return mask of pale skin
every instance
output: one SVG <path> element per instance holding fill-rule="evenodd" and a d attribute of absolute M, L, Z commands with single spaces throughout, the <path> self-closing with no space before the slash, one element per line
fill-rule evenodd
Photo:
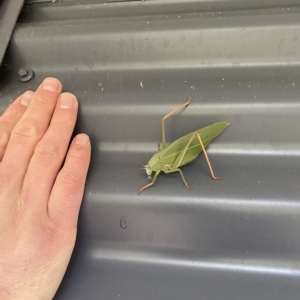
<path fill-rule="evenodd" d="M 91 145 L 88 136 L 84 134 L 77 134 L 68 147 L 75 124 L 78 110 L 78 102 L 74 95 L 67 93 L 62 93 L 62 84 L 56 79 L 47 77 L 35 92 L 28 91 L 15 100 L 6 110 L 0 118 L 0 299 L 5 300 L 47 300 L 53 298 L 64 275 L 74 247 L 76 236 L 78 215 L 83 195 L 85 181 L 90 160 Z M 65 157 L 66 159 L 61 169 Z"/>

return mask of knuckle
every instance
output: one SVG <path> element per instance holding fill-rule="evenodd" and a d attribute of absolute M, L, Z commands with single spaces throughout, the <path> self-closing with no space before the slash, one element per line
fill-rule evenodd
<path fill-rule="evenodd" d="M 87 162 L 87 153 L 84 153 L 84 151 L 81 151 L 78 156 L 70 154 L 69 153 L 67 158 L 68 162 L 68 168 L 67 170 L 71 169 L 70 173 L 71 172 L 75 170 L 81 171 L 81 170 L 85 169 Z"/>
<path fill-rule="evenodd" d="M 27 120 L 25 124 L 25 122 L 21 122 L 16 125 L 12 132 L 12 134 L 16 136 L 21 138 L 25 138 L 38 139 L 41 135 L 41 131 L 35 122 L 31 120 Z"/>
<path fill-rule="evenodd" d="M 69 197 L 73 197 L 74 195 L 78 195 L 82 190 L 84 186 L 84 182 L 79 174 L 76 173 L 76 171 L 69 170 L 69 171 L 62 172 L 61 171 L 57 177 L 57 181 L 60 182 L 61 190 L 62 195 Z"/>
<path fill-rule="evenodd" d="M 9 118 L 7 119 L 13 118 L 20 115 L 20 113 L 18 109 L 13 105 L 12 104 L 8 107 L 10 108 L 6 111 L 5 112 L 5 118 Z"/>
<path fill-rule="evenodd" d="M 35 100 L 36 102 L 41 104 L 43 105 L 47 105 L 52 104 L 53 100 L 49 97 L 42 95 L 38 95 Z"/>
<path fill-rule="evenodd" d="M 8 174 L 8 172 L 1 170 L 0 173 L 0 193 L 3 195 L 5 195 L 7 189 L 8 183 L 9 182 L 11 178 L 10 174 Z M 3 197 L 0 197 L 0 203 L 3 200 L 5 200 L 5 197 L 1 196 Z"/>
<path fill-rule="evenodd" d="M 75 121 L 73 117 L 74 116 L 57 116 L 57 115 L 53 117 L 52 122 L 52 130 L 56 133 L 54 134 L 59 134 L 62 130 L 66 131 L 65 130 L 71 127 L 74 128 Z"/>
<path fill-rule="evenodd" d="M 46 158 L 54 160 L 60 158 L 61 156 L 61 152 L 59 148 L 55 143 L 47 142 L 41 142 L 37 144 L 34 151 L 34 155 L 38 157 L 39 158 Z"/>
<path fill-rule="evenodd" d="M 11 130 L 12 125 L 10 120 L 12 119 L 8 117 L 8 118 L 1 116 L 0 119 L 0 127 L 3 129 L 7 130 Z"/>
<path fill-rule="evenodd" d="M 73 173 L 71 170 L 63 172 L 60 175 L 60 180 L 66 188 L 67 187 L 75 188 L 81 185 L 81 180 L 79 176 L 73 171 Z"/>
<path fill-rule="evenodd" d="M 6 145 L 8 143 L 10 136 L 9 132 L 4 128 L 0 128 L 0 145 Z"/>

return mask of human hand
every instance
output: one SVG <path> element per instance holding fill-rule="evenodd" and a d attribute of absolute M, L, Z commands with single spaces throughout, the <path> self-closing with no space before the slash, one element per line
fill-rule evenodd
<path fill-rule="evenodd" d="M 0 300 L 39 299 L 47 300 L 53 298 L 62 279 L 69 261 L 75 244 L 78 214 L 83 194 L 87 171 L 90 159 L 90 142 L 87 135 L 81 133 L 75 137 L 68 150 L 70 139 L 75 125 L 78 109 L 78 102 L 72 94 L 62 92 L 62 84 L 54 78 L 48 78 L 40 85 L 35 93 L 28 91 L 18 98 L 9 106 L 0 119 L 0 273 Z M 63 167 L 61 167 L 66 155 Z"/>

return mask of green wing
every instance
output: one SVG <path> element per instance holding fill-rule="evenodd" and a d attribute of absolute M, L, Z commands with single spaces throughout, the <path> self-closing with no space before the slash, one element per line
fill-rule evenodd
<path fill-rule="evenodd" d="M 163 149 L 158 153 L 159 157 L 159 160 L 162 165 L 169 164 L 173 164 L 180 153 L 188 143 L 192 135 L 196 132 L 198 132 L 202 140 L 205 147 L 217 136 L 230 124 L 227 122 L 218 122 L 188 134 L 174 141 L 174 142 Z M 202 150 L 202 148 L 197 137 L 191 142 L 191 144 L 187 150 L 185 155 L 179 167 L 187 164 L 194 160 L 199 154 Z"/>

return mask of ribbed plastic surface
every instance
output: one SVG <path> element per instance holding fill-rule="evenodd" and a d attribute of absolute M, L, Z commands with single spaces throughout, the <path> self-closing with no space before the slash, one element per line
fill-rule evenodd
<path fill-rule="evenodd" d="M 85 132 L 90 135 L 93 147 L 93 156 L 80 217 L 77 246 L 69 268 L 55 299 L 146 300 L 150 299 L 173 300 L 193 299 L 214 300 L 266 300 L 299 299 L 300 289 L 300 173 L 300 22 L 300 10 L 296 1 L 154 1 L 102 4 L 85 4 L 74 1 L 74 5 L 34 4 L 26 9 L 13 37 L 1 74 L 1 104 L 3 110 L 14 97 L 29 88 L 34 89 L 45 76 L 56 76 L 63 82 L 65 90 L 77 94 L 81 106 L 76 132 Z M 188 96 L 192 96 L 192 104 L 166 122 L 166 134 L 168 142 L 197 129 L 218 121 L 230 121 L 230 126 L 207 148 L 216 176 L 224 176 L 222 181 L 211 180 L 203 155 L 182 170 L 193 191 L 186 190 L 179 174 L 160 175 L 155 185 L 138 196 L 137 191 L 147 183 L 146 174 L 141 168 L 157 150 L 157 143 L 161 142 L 161 117 L 186 100 Z M 17 70 L 24 65 L 34 70 L 35 78 L 27 83 L 17 82 Z"/>

